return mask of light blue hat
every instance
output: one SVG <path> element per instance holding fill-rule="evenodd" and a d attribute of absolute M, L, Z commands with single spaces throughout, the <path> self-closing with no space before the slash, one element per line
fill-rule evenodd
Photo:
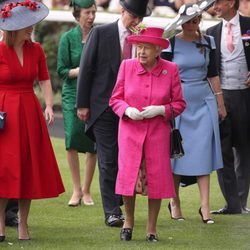
<path fill-rule="evenodd" d="M 21 1 L 13 0 L 12 1 L 8 0 L 6 1 L 2 1 L 0 4 L 0 28 L 1 30 L 10 31 L 14 31 L 29 27 L 38 23 L 44 19 L 49 13 L 49 9 L 42 3 L 40 1 L 34 0 L 25 0 Z"/>

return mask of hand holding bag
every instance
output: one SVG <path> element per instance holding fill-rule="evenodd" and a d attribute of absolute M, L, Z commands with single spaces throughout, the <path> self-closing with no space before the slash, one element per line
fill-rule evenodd
<path fill-rule="evenodd" d="M 7 113 L 5 112 L 0 111 L 0 129 L 3 129 L 5 124 Z"/>
<path fill-rule="evenodd" d="M 171 114 L 171 118 L 170 123 L 171 127 L 170 140 L 170 158 L 177 159 L 183 156 L 184 156 L 184 150 L 182 144 L 182 137 L 180 131 L 175 126 L 175 120 L 173 107 L 170 104 Z"/>

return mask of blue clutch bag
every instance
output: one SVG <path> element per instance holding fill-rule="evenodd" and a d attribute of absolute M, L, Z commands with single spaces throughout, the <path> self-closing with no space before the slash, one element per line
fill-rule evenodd
<path fill-rule="evenodd" d="M 0 129 L 3 129 L 5 124 L 7 113 L 5 112 L 0 111 Z"/>

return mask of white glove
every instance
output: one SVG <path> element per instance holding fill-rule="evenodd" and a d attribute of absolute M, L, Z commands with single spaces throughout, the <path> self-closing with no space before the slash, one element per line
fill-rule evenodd
<path fill-rule="evenodd" d="M 145 118 L 152 118 L 159 115 L 165 116 L 165 107 L 163 105 L 157 106 L 153 106 L 153 105 L 151 106 L 143 107 L 143 112 L 142 110 L 141 115 Z"/>
<path fill-rule="evenodd" d="M 130 119 L 135 120 L 143 120 L 143 116 L 142 116 L 140 111 L 137 109 L 133 107 L 128 107 L 125 111 L 125 115 L 127 115 Z"/>

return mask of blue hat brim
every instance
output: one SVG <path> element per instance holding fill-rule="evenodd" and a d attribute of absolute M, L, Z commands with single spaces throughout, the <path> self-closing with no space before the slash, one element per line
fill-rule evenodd
<path fill-rule="evenodd" d="M 43 3 L 36 1 L 37 5 L 37 10 L 30 10 L 30 9 L 23 6 L 18 6 L 12 9 L 11 10 L 11 16 L 9 17 L 4 18 L 0 18 L 0 29 L 6 31 L 15 31 L 23 29 L 34 25 L 42 21 L 49 14 L 49 10 Z M 2 9 L 3 7 L 6 3 L 13 2 L 19 2 L 17 1 L 5 1 L 3 5 L 2 3 L 0 6 Z"/>
<path fill-rule="evenodd" d="M 205 11 L 212 6 L 215 1 L 216 0 L 203 0 L 196 3 L 190 3 L 185 5 L 185 4 L 180 7 L 180 9 L 185 6 L 190 6 L 195 4 L 199 6 L 200 7 L 200 11 L 195 13 L 191 15 L 182 14 L 178 14 L 173 20 L 173 21 L 168 24 L 165 28 L 165 32 L 170 32 L 168 31 L 174 30 L 179 26 L 180 26 L 192 19 L 196 17 L 201 15 L 203 11 Z M 207 5 L 204 5 L 205 2 L 207 2 Z"/>

